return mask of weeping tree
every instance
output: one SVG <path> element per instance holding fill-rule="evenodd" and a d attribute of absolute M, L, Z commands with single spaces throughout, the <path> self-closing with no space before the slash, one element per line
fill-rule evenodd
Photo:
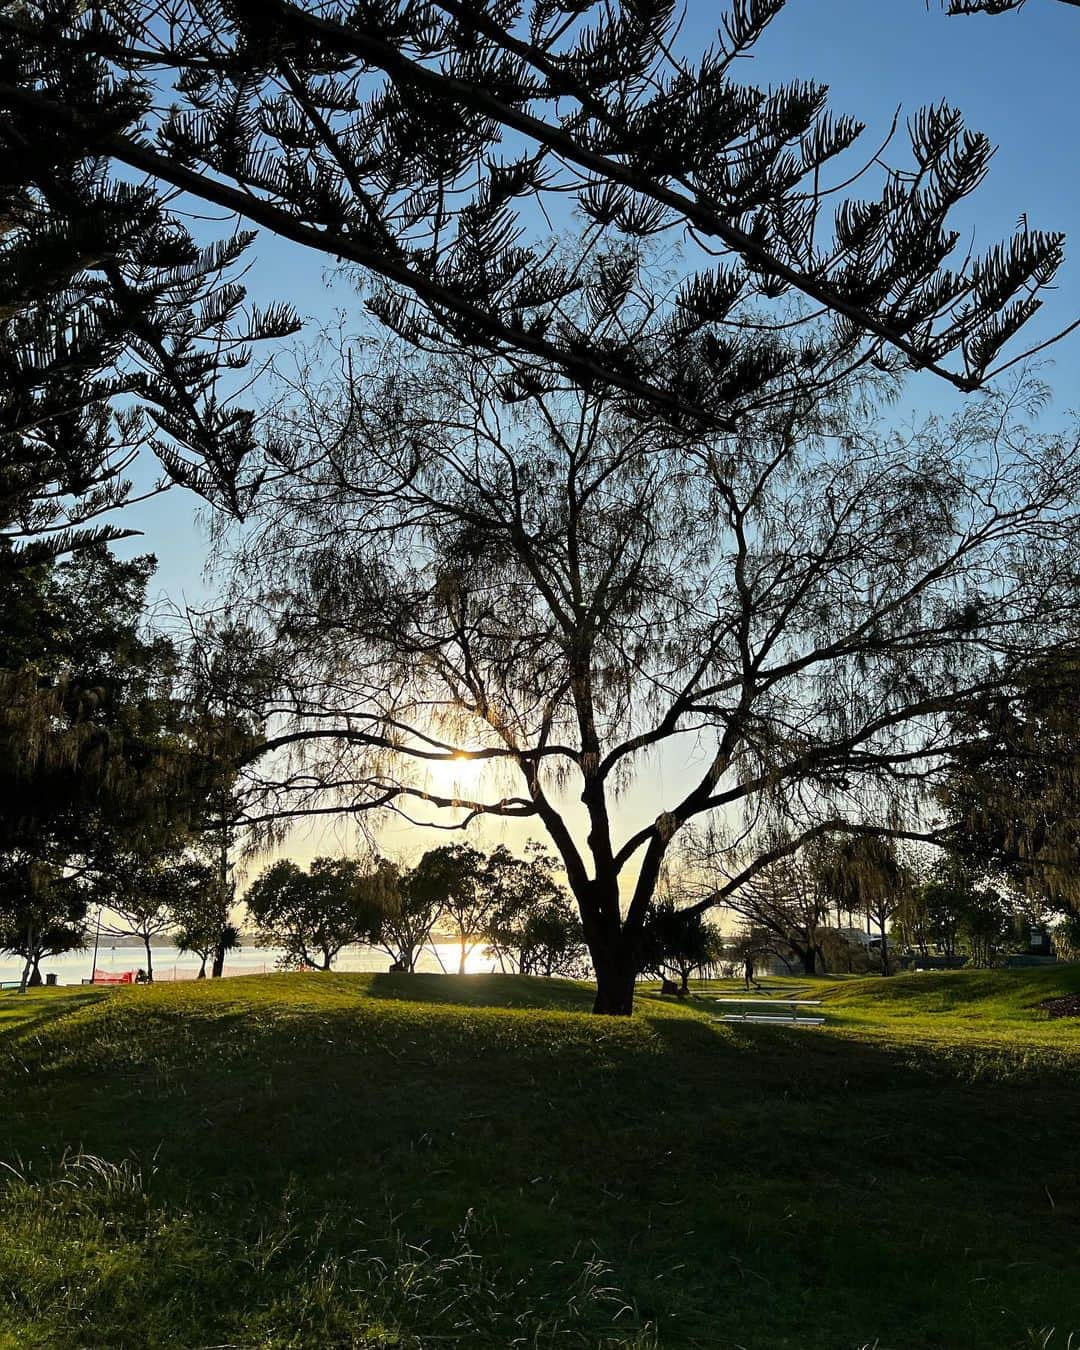
<path fill-rule="evenodd" d="M 416 963 L 423 948 L 431 939 L 432 932 L 442 912 L 442 895 L 438 890 L 425 884 L 423 877 L 414 878 L 414 869 L 404 870 L 390 860 L 380 859 L 372 875 L 378 908 L 378 919 L 370 937 L 370 942 L 390 956 L 393 970 L 399 973 L 415 973 Z"/>
<path fill-rule="evenodd" d="M 995 877 L 1055 910 L 1080 912 L 1080 722 L 1077 695 L 1080 684 L 1080 657 L 1074 639 L 1031 667 L 1015 684 L 965 711 L 960 722 L 965 744 L 937 791 L 937 804 L 945 813 L 948 828 L 943 840 L 958 867 Z"/>
<path fill-rule="evenodd" d="M 823 973 L 826 964 L 820 931 L 827 919 L 830 896 L 822 874 L 820 850 L 821 840 L 816 840 L 798 852 L 788 851 L 786 840 L 765 838 L 763 851 L 773 856 L 725 898 L 725 907 L 741 920 L 744 931 L 768 935 L 768 948 L 783 959 L 790 970 L 793 961 L 797 961 L 808 976 Z M 707 849 L 703 862 L 707 868 L 711 860 Z M 724 851 L 721 846 L 720 864 L 723 869 Z"/>
<path fill-rule="evenodd" d="M 875 924 L 880 935 L 880 965 L 883 976 L 890 973 L 888 949 L 888 927 L 894 915 L 900 911 L 912 888 L 914 878 L 897 855 L 894 840 L 883 835 L 863 832 L 851 838 L 829 841 L 830 846 L 821 859 L 819 878 L 825 896 L 840 908 L 865 915 L 868 933 Z"/>
<path fill-rule="evenodd" d="M 1074 618 L 1078 446 L 1071 438 L 1032 433 L 1022 390 L 980 399 L 951 421 L 931 421 L 901 436 L 877 425 L 865 380 L 844 400 L 801 395 L 728 433 L 677 433 L 659 419 L 634 417 L 602 385 L 585 393 L 557 375 L 529 388 L 498 362 L 391 352 L 337 389 L 326 384 L 283 409 L 277 434 L 291 465 L 265 496 L 260 524 L 239 544 L 236 576 L 292 672 L 270 713 L 274 728 L 253 770 L 267 793 L 262 816 L 295 820 L 333 810 L 393 812 L 417 822 L 463 828 L 478 817 L 535 822 L 547 831 L 577 902 L 598 983 L 597 1011 L 630 1012 L 643 925 L 672 842 L 693 822 L 714 828 L 717 886 L 699 905 L 721 904 L 770 862 L 833 830 L 935 834 L 916 814 L 899 825 L 901 807 L 938 774 L 957 744 L 955 711 L 1008 684 L 1033 644 L 1052 645 Z M 593 345 L 635 322 L 634 268 L 614 256 L 593 277 Z M 665 801 L 648 800 L 645 823 L 626 828 L 612 813 L 620 794 L 654 775 L 660 761 L 676 766 Z"/>
<path fill-rule="evenodd" d="M 68 0 L 23 0 L 0 7 L 0 126 L 13 173 L 9 217 L 21 213 L 25 200 L 56 216 L 64 249 L 93 264 L 93 295 L 149 359 L 164 402 L 154 417 L 178 443 L 194 449 L 186 473 L 229 478 L 250 446 L 251 418 L 227 411 L 212 386 L 214 344 L 196 357 L 201 325 L 234 313 L 234 285 L 206 289 L 206 305 L 181 308 L 179 331 L 161 331 L 171 310 L 152 299 L 144 317 L 141 294 L 173 277 L 201 286 L 223 255 L 194 255 L 188 230 L 191 209 L 232 212 L 240 221 L 357 272 L 371 310 L 390 329 L 419 346 L 435 340 L 512 363 L 523 378 L 553 365 L 590 390 L 598 381 L 630 406 L 645 404 L 673 427 L 723 428 L 744 412 L 781 401 L 793 376 L 825 388 L 855 363 L 926 369 L 966 391 L 988 378 L 1003 348 L 1038 307 L 1062 255 L 1060 236 L 1026 230 L 981 256 L 959 252 L 949 213 L 980 185 L 993 148 L 945 104 L 911 116 L 908 148 L 857 145 L 863 128 L 853 116 L 832 113 L 824 87 L 801 79 L 766 90 L 743 78 L 755 46 L 786 0 L 737 0 L 721 16 L 715 43 L 695 60 L 679 52 L 681 18 L 669 1 L 555 4 L 549 0 L 493 7 L 478 0 L 127 0 L 74 6 Z M 686 248 L 688 302 L 682 304 L 662 277 L 649 282 L 647 337 L 611 330 L 602 345 L 593 344 L 569 301 L 584 285 L 580 259 L 568 263 L 552 250 L 546 223 L 564 225 L 570 207 L 587 222 L 590 249 L 666 235 Z M 97 214 L 147 217 L 132 267 L 95 250 Z M 184 397 L 185 382 L 209 360 L 208 384 Z M 71 273 L 44 278 L 44 293 L 59 297 Z M 289 316 L 273 313 L 255 332 L 278 333 Z"/>

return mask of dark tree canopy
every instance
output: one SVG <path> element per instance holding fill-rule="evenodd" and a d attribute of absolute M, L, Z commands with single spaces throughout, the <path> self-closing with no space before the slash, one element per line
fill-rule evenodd
<path fill-rule="evenodd" d="M 180 711 L 172 695 L 177 656 L 169 641 L 142 632 L 146 585 L 153 569 L 153 558 L 120 563 L 99 544 L 62 563 L 40 563 L 0 574 L 0 692 L 0 848 L 17 850 L 60 869 L 108 848 L 116 837 L 172 816 L 188 766 L 181 750 Z"/>
<path fill-rule="evenodd" d="M 365 868 L 357 859 L 322 857 L 315 858 L 306 872 L 292 861 L 283 859 L 270 866 L 251 884 L 243 899 L 265 942 L 283 947 L 285 963 L 329 970 L 343 947 L 371 940 L 380 923 L 380 885 L 377 871 Z"/>
<path fill-rule="evenodd" d="M 306 771 L 263 760 L 269 812 L 286 816 L 381 809 L 462 829 L 479 815 L 535 820 L 547 830 L 579 905 L 595 969 L 615 968 L 626 1006 L 644 917 L 673 840 L 692 822 L 722 825 L 720 904 L 770 858 L 765 826 L 784 825 L 783 854 L 830 830 L 889 825 L 891 807 L 942 770 L 956 741 L 949 715 L 1012 679 L 1033 646 L 1057 643 L 1076 615 L 1076 503 L 1080 448 L 1069 436 L 1038 437 L 1028 426 L 1024 390 L 981 398 L 951 422 L 932 421 L 901 438 L 877 425 L 860 384 L 848 400 L 801 400 L 761 415 L 739 435 L 675 433 L 664 421 L 641 422 L 605 391 L 538 390 L 509 402 L 499 365 L 460 358 L 423 361 L 394 350 L 360 380 L 313 389 L 281 415 L 296 467 L 264 496 L 262 528 L 245 537 L 239 579 L 290 667 L 268 751 L 305 753 Z M 625 786 L 647 774 L 654 755 L 694 743 L 701 758 L 639 826 L 625 831 L 613 808 Z M 446 777 L 457 765 L 492 766 L 466 791 Z"/>
<path fill-rule="evenodd" d="M 59 0 L 32 0 L 0 16 L 0 123 L 35 197 L 48 195 L 51 164 L 107 208 L 135 174 L 152 184 L 138 190 L 156 247 L 179 254 L 176 274 L 152 250 L 145 278 L 102 277 L 103 305 L 120 306 L 156 277 L 198 272 L 173 189 L 360 270 L 373 284 L 367 303 L 383 322 L 415 343 L 448 343 L 513 358 L 515 380 L 529 384 L 559 368 L 585 389 L 601 381 L 639 412 L 712 429 L 784 396 L 793 381 L 821 388 L 858 363 L 931 369 L 966 390 L 984 381 L 1004 345 L 1034 312 L 1061 259 L 1061 237 L 1032 231 L 965 261 L 948 216 L 986 173 L 992 147 L 945 104 L 911 116 L 907 152 L 852 151 L 862 126 L 827 109 L 826 89 L 805 80 L 761 90 L 743 79 L 746 58 L 785 0 L 739 0 L 721 14 L 717 42 L 694 63 L 678 56 L 679 15 L 667 0 L 622 5 L 522 3 L 494 7 L 471 0 L 248 4 L 233 0 L 133 0 L 82 7 Z M 208 398 L 195 407 L 177 403 L 172 373 L 151 353 L 154 387 L 164 389 L 164 427 L 213 465 L 233 466 L 248 447 L 249 422 Z M 581 262 L 609 255 L 605 281 L 589 291 L 589 306 L 612 307 L 631 286 L 648 325 L 646 342 L 613 332 L 597 345 L 565 302 L 587 285 Z M 623 259 L 647 237 L 666 234 L 686 241 L 690 270 L 681 283 L 635 275 Z M 587 224 L 581 259 L 560 257 L 536 222 L 563 223 L 571 206 Z M 235 307 L 228 287 L 204 308 L 211 326 Z M 151 327 L 165 310 L 150 301 Z"/>
<path fill-rule="evenodd" d="M 91 110 L 96 135 L 87 137 L 37 115 L 32 107 L 0 97 L 0 513 L 0 567 L 59 554 L 131 531 L 113 513 L 133 496 L 127 473 L 141 449 L 154 452 L 162 473 L 150 492 L 181 482 L 233 512 L 243 508 L 255 472 L 247 461 L 255 443 L 255 414 L 238 399 L 237 376 L 248 362 L 250 340 L 283 336 L 296 327 L 287 306 L 245 315 L 239 262 L 253 235 L 238 230 L 219 243 L 195 238 L 190 222 L 160 190 L 136 173 L 114 173 L 98 137 L 133 130 L 144 113 L 148 94 L 122 75 L 112 79 L 101 60 L 68 41 L 47 52 L 21 30 L 70 23 L 101 32 L 117 22 L 115 6 L 7 5 L 0 16 L 0 84 L 66 108 Z"/>
<path fill-rule="evenodd" d="M 535 845 L 528 847 L 525 858 L 514 854 L 501 844 L 485 858 L 482 883 L 491 900 L 485 926 L 486 949 L 501 962 L 508 959 L 520 974 L 582 976 L 588 969 L 588 960 L 580 921 L 569 896 L 556 878 L 557 862 L 553 856 Z"/>
<path fill-rule="evenodd" d="M 1080 657 L 1071 643 L 1033 665 L 1013 687 L 983 701 L 963 718 L 964 745 L 938 792 L 938 801 L 947 813 L 947 847 L 968 866 L 1002 876 L 1009 883 L 1058 906 L 1080 912 Z"/>
<path fill-rule="evenodd" d="M 77 878 L 65 877 L 60 870 L 35 861 L 25 855 L 7 853 L 0 857 L 0 951 L 6 951 L 24 958 L 23 986 L 41 984 L 40 963 L 44 958 L 77 949 L 84 945 L 86 930 L 87 891 Z"/>

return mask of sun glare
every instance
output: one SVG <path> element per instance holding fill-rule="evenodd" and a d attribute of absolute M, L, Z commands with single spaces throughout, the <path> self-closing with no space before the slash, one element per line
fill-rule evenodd
<path fill-rule="evenodd" d="M 462 752 L 457 752 L 449 759 L 430 763 L 428 771 L 431 791 L 444 795 L 474 800 L 481 793 L 485 777 L 486 762 L 472 757 Z"/>

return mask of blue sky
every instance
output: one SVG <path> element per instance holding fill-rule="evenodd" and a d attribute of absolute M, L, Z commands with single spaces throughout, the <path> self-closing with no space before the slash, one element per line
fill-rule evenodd
<path fill-rule="evenodd" d="M 745 65 L 745 78 L 765 85 L 801 77 L 829 84 L 833 109 L 854 115 L 868 125 L 863 139 L 868 152 L 884 135 L 898 106 L 903 118 L 924 104 L 946 100 L 962 109 L 970 125 L 986 132 L 998 147 L 989 178 L 956 220 L 981 248 L 1010 233 L 1022 211 L 1033 226 L 1066 231 L 1072 243 L 1051 303 L 1027 330 L 1040 339 L 1080 315 L 1080 188 L 1077 183 L 1074 128 L 1078 101 L 1076 59 L 1080 51 L 1080 10 L 1055 0 L 1030 0 L 1021 12 L 997 17 L 947 18 L 934 0 L 790 0 Z M 206 593 L 200 577 L 205 550 L 194 497 L 174 491 L 159 501 L 132 510 L 126 522 L 145 536 L 122 551 L 154 551 L 159 558 L 158 587 L 176 599 L 200 600 Z M 265 236 L 257 241 L 250 289 L 255 299 L 288 298 L 305 317 L 325 318 L 352 294 L 347 288 L 331 286 L 323 257 Z M 1073 405 L 1080 334 L 1056 349 L 1048 372 L 1058 411 Z M 700 51 L 714 39 L 719 7 L 704 0 L 690 0 L 680 42 L 687 56 Z M 922 378 L 912 383 L 910 398 L 917 407 L 944 409 L 954 401 L 940 381 Z M 906 163 L 902 133 L 889 151 L 891 162 Z"/>

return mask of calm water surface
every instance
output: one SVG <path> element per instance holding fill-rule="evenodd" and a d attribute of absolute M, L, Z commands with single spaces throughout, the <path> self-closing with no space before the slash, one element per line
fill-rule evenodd
<path fill-rule="evenodd" d="M 201 962 L 189 954 L 181 954 L 175 947 L 154 945 L 152 949 L 155 981 L 195 979 Z M 43 960 L 41 974 L 55 973 L 59 985 L 76 985 L 90 978 L 93 946 L 85 950 Z M 98 951 L 97 968 L 99 974 L 120 975 L 128 971 L 134 972 L 146 964 L 143 947 L 113 946 L 103 939 Z M 229 955 L 225 968 L 226 976 L 275 972 L 280 949 L 245 947 Z M 357 946 L 343 949 L 334 964 L 335 971 L 386 972 L 391 962 L 385 951 Z M 437 942 L 424 947 L 417 964 L 418 971 L 457 973 L 459 960 L 459 946 L 451 942 Z M 497 961 L 484 957 L 482 944 L 473 949 L 467 960 L 467 973 L 484 973 L 499 969 Z M 23 961 L 0 952 L 0 984 L 21 979 Z"/>

